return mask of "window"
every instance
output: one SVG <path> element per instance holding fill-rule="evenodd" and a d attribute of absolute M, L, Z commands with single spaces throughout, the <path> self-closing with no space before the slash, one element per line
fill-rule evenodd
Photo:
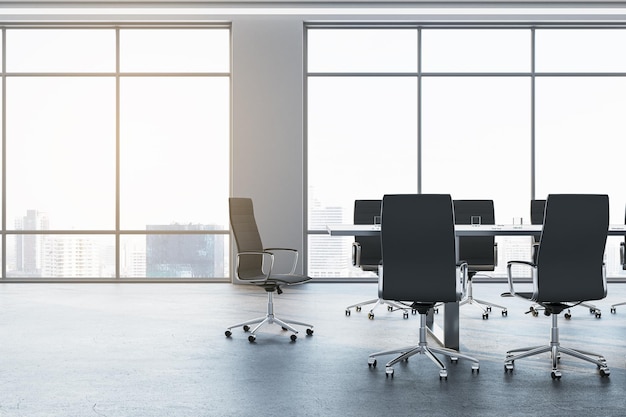
<path fill-rule="evenodd" d="M 404 29 L 383 31 L 364 29 L 351 30 L 309 31 L 310 56 L 307 63 L 321 75 L 310 74 L 308 78 L 308 142 L 309 228 L 323 229 L 330 220 L 339 223 L 352 221 L 352 209 L 355 199 L 377 199 L 383 189 L 392 192 L 415 192 L 417 184 L 417 104 L 418 88 L 416 78 L 396 75 L 409 71 L 415 73 L 417 66 L 416 32 Z M 350 265 L 350 239 L 311 235 L 309 239 L 309 273 L 313 276 L 362 276 L 362 272 Z M 322 54 L 326 50 L 333 51 L 328 55 Z M 335 41 L 339 52 L 334 50 Z M 384 170 L 383 176 L 377 167 Z"/>
<path fill-rule="evenodd" d="M 378 199 L 389 193 L 450 193 L 454 199 L 493 198 L 498 223 L 510 223 L 515 216 L 529 222 L 531 198 L 545 198 L 549 193 L 570 192 L 608 193 L 611 201 L 611 223 L 623 223 L 626 200 L 619 174 L 619 156 L 626 151 L 619 138 L 624 130 L 623 111 L 626 104 L 626 60 L 616 52 L 626 39 L 626 28 L 593 28 L 579 29 L 481 27 L 375 26 L 365 28 L 317 26 L 311 23 L 307 31 L 307 141 L 309 229 L 309 275 L 316 277 L 363 277 L 350 263 L 351 238 L 340 239 L 324 236 L 325 223 L 351 223 L 354 199 Z M 499 237 L 499 266 L 492 275 L 505 276 L 506 260 L 530 257 L 530 240 L 526 238 Z M 607 250 L 607 268 L 610 276 L 624 275 L 618 260 L 618 241 L 609 239 Z M 375 46 L 371 50 L 362 46 L 369 43 Z M 335 256 L 328 253 L 334 246 Z"/>
<path fill-rule="evenodd" d="M 5 28 L 6 107 L 5 162 L 6 278 L 93 278 L 226 279 L 229 275 L 228 211 L 230 116 L 230 29 L 224 26 L 139 28 L 122 26 L 115 28 Z"/>

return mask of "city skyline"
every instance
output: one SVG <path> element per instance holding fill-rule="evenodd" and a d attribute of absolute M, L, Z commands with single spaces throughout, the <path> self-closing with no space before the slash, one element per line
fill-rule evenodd
<path fill-rule="evenodd" d="M 7 236 L 7 276 L 13 278 L 114 278 L 116 253 L 115 238 L 111 235 L 75 235 L 67 234 L 55 235 L 30 233 Z M 216 234 L 150 234 L 143 235 L 123 236 L 120 243 L 120 274 L 122 278 L 222 278 L 228 276 L 229 262 L 226 256 L 229 250 L 226 246 L 228 241 L 227 236 Z M 33 209 L 28 209 L 25 216 L 16 218 L 14 223 L 16 230 L 49 230 L 50 218 L 46 212 Z M 146 230 L 155 231 L 182 231 L 221 230 L 222 225 L 181 224 L 173 223 L 166 225 L 146 225 Z"/>

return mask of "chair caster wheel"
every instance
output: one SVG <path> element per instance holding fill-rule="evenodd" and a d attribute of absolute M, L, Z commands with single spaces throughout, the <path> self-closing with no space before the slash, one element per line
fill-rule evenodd
<path fill-rule="evenodd" d="M 391 306 L 387 306 L 387 310 L 390 312 L 393 311 L 393 307 Z"/>
<path fill-rule="evenodd" d="M 291 341 L 294 342 L 297 340 L 297 335 L 293 334 L 290 337 Z"/>
<path fill-rule="evenodd" d="M 507 315 L 508 317 L 508 314 L 507 310 L 502 310 L 502 316 L 506 317 Z"/>
<path fill-rule="evenodd" d="M 314 332 L 314 330 L 310 328 L 308 328 L 307 330 L 306 328 L 306 333 L 308 336 L 312 336 Z"/>
<path fill-rule="evenodd" d="M 352 315 L 351 314 L 351 311 L 348 309 L 345 310 L 345 315 L 348 316 Z"/>
<path fill-rule="evenodd" d="M 605 377 L 609 376 L 610 375 L 610 371 L 608 367 L 602 367 L 604 368 L 600 368 L 599 373 L 600 371 L 600 376 Z"/>
<path fill-rule="evenodd" d="M 232 334 L 233 333 L 229 330 L 227 330 L 226 329 L 225 334 L 226 337 L 230 337 Z"/>
<path fill-rule="evenodd" d="M 386 378 L 390 377 L 393 378 L 394 376 L 394 369 L 391 367 L 387 367 L 385 371 L 386 373 Z"/>
<path fill-rule="evenodd" d="M 358 306 L 354 309 L 358 312 L 362 311 L 361 310 L 361 306 Z"/>
<path fill-rule="evenodd" d="M 493 309 L 489 306 L 486 308 L 487 312 L 491 312 L 492 310 Z"/>
<path fill-rule="evenodd" d="M 256 341 L 256 336 L 252 335 L 251 334 L 248 338 L 248 340 L 251 344 L 252 343 Z"/>
<path fill-rule="evenodd" d="M 447 380 L 448 374 L 446 369 L 442 369 L 441 371 L 440 369 L 439 376 L 440 380 L 444 379 Z"/>
<path fill-rule="evenodd" d="M 248 332 L 250 329 L 251 328 L 247 325 L 245 325 L 244 324 L 243 329 L 244 332 Z"/>
<path fill-rule="evenodd" d="M 616 309 L 615 307 L 611 307 L 610 310 L 611 313 L 614 314 L 616 313 Z"/>
<path fill-rule="evenodd" d="M 505 373 L 510 372 L 508 371 L 512 372 L 514 368 L 514 365 L 512 361 L 510 362 L 505 362 L 504 367 L 504 369 Z"/>
<path fill-rule="evenodd" d="M 561 379 L 562 374 L 561 373 L 559 370 L 553 370 L 551 373 L 552 380 L 553 379 Z"/>
<path fill-rule="evenodd" d="M 373 320 L 374 318 L 374 314 L 371 312 L 369 312 L 368 315 L 368 319 Z"/>
<path fill-rule="evenodd" d="M 409 317 L 409 316 L 408 312 L 404 312 L 403 314 L 403 318 L 406 319 L 410 318 Z"/>
<path fill-rule="evenodd" d="M 477 372 L 475 373 L 479 373 L 480 369 L 479 366 L 480 365 L 476 363 L 472 365 L 472 373 Z"/>
<path fill-rule="evenodd" d="M 368 367 L 371 368 L 376 368 L 377 362 L 378 361 L 374 358 L 368 358 Z"/>
<path fill-rule="evenodd" d="M 482 315 L 483 320 L 487 320 L 488 319 L 488 315 L 489 314 L 485 313 Z"/>

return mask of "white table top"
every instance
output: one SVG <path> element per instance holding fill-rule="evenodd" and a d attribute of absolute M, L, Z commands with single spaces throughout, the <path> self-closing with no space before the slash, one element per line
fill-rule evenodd
<path fill-rule="evenodd" d="M 542 225 L 482 225 L 478 226 L 470 225 L 455 225 L 455 235 L 460 236 L 524 236 L 539 235 L 542 229 Z M 332 236 L 377 236 L 380 232 L 380 225 L 329 224 L 326 231 Z M 622 236 L 626 235 L 626 225 L 609 225 L 608 235 L 613 236 Z"/>

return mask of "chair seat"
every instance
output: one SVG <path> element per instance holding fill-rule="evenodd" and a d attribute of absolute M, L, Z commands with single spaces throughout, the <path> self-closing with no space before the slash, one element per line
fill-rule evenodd
<path fill-rule="evenodd" d="M 260 285 L 271 285 L 273 284 L 278 285 L 282 285 L 284 284 L 289 285 L 293 285 L 303 283 L 311 280 L 311 278 L 307 276 L 296 274 L 272 274 L 271 279 L 267 280 L 262 283 L 257 283 Z M 262 276 L 256 277 L 250 277 L 245 280 L 262 280 L 266 277 Z"/>
<path fill-rule="evenodd" d="M 540 301 L 533 299 L 534 293 L 532 292 L 515 292 L 515 296 L 516 295 L 529 300 L 545 306 L 555 306 L 553 307 L 562 306 L 572 306 L 583 302 L 583 300 L 556 301 L 554 302 L 544 301 Z"/>

